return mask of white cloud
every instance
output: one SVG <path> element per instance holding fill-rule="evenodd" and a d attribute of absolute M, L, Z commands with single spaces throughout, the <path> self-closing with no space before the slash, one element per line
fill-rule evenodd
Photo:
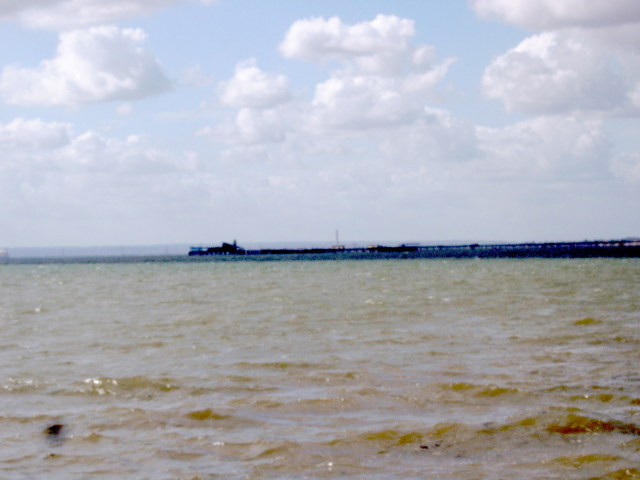
<path fill-rule="evenodd" d="M 89 130 L 71 139 L 69 143 L 59 154 L 60 162 L 64 162 L 66 171 L 77 173 L 82 171 L 90 175 L 97 174 L 104 174 L 117 176 L 121 175 L 151 177 L 161 174 L 166 174 L 179 172 L 184 169 L 190 170 L 193 165 L 183 163 L 182 159 L 178 156 L 170 154 L 153 146 L 147 138 L 137 135 L 130 135 L 124 139 L 107 137 L 97 132 Z"/>
<path fill-rule="evenodd" d="M 147 234 L 147 241 L 152 240 L 153 232 L 158 230 L 170 237 L 176 223 L 164 230 L 167 215 L 173 215 L 180 211 L 186 216 L 190 208 L 207 201 L 207 190 L 218 186 L 203 169 L 203 163 L 194 152 L 172 153 L 159 149 L 143 136 L 131 135 L 125 138 L 108 137 L 91 130 L 76 134 L 71 124 L 18 119 L 6 124 L 0 124 L 0 148 L 3 153 L 0 157 L 0 214 L 7 220 L 3 226 L 4 241 L 27 244 L 84 241 L 97 244 L 114 242 L 119 228 L 129 229 L 130 239 Z M 61 222 L 68 222 L 71 217 L 72 222 L 66 224 L 65 233 L 55 226 Z"/>
<path fill-rule="evenodd" d="M 0 124 L 0 150 L 2 150 L 4 159 L 8 159 L 17 154 L 23 155 L 28 152 L 47 150 L 58 148 L 68 144 L 70 140 L 71 128 L 69 124 L 58 122 L 47 123 L 39 119 L 30 119 L 18 118 L 6 124 Z"/>
<path fill-rule="evenodd" d="M 373 127 L 401 125 L 413 122 L 421 115 L 427 103 L 437 98 L 436 88 L 445 76 L 452 61 L 447 61 L 442 64 L 424 73 L 408 73 L 394 77 L 373 75 L 350 75 L 336 72 L 327 80 L 317 85 L 312 103 L 310 121 L 318 128 L 342 128 L 365 129 Z"/>
<path fill-rule="evenodd" d="M 280 201 L 279 192 L 269 187 L 264 169 L 241 169 L 210 155 L 206 158 L 192 151 L 173 153 L 157 146 L 158 142 L 144 136 L 112 137 L 90 130 L 76 133 L 71 125 L 37 120 L 16 120 L 0 126 L 0 215 L 4 220 L 2 233 L 4 244 L 66 244 L 77 242 L 92 244 L 179 242 L 206 240 L 210 231 L 210 222 L 202 222 L 203 218 L 217 219 L 228 231 L 228 235 L 241 235 L 248 230 L 237 225 L 241 217 L 245 221 L 253 216 L 251 212 L 266 213 L 266 218 L 255 217 L 257 223 L 274 220 L 269 216 L 269 209 Z"/>
<path fill-rule="evenodd" d="M 407 125 L 373 131 L 339 129 L 329 136 L 304 128 L 288 128 L 283 138 L 278 138 L 288 121 L 303 119 L 306 113 L 275 109 L 240 109 L 227 135 L 231 148 L 223 154 L 198 155 L 192 152 L 174 153 L 162 149 L 153 139 L 143 136 L 113 137 L 91 130 L 76 133 L 71 124 L 22 119 L 0 125 L 0 213 L 13 220 L 4 227 L 16 235 L 5 237 L 5 242 L 33 242 L 41 229 L 55 231 L 55 222 L 72 217 L 74 225 L 85 233 L 75 237 L 85 243 L 139 242 L 197 241 L 211 230 L 197 227 L 205 215 L 221 226 L 216 235 L 254 239 L 257 232 L 268 232 L 274 240 L 304 236 L 320 238 L 325 230 L 347 225 L 362 238 L 392 231 L 400 240 L 490 235 L 512 238 L 516 230 L 529 237 L 536 206 L 549 211 L 549 217 L 539 226 L 557 237 L 565 218 L 579 202 L 576 197 L 597 188 L 599 202 L 606 193 L 608 205 L 617 205 L 618 178 L 637 186 L 638 155 L 614 156 L 601 122 L 570 117 L 542 117 L 495 129 L 477 128 L 443 109 L 427 108 L 417 120 Z"/>
<path fill-rule="evenodd" d="M 385 75 L 397 73 L 404 68 L 409 41 L 415 34 L 414 21 L 409 19 L 403 19 L 390 15 L 378 15 L 374 20 L 351 25 L 344 24 L 337 16 L 330 19 L 316 18 L 296 21 L 290 28 L 280 46 L 281 53 L 286 57 L 314 62 L 343 61 L 362 72 Z"/>
<path fill-rule="evenodd" d="M 375 19 L 351 25 L 335 17 L 330 19 L 316 18 L 297 21 L 290 28 L 280 46 L 281 53 L 288 58 L 310 61 L 332 69 L 328 78 L 316 86 L 313 98 L 308 110 L 307 124 L 309 128 L 319 131 L 342 128 L 361 129 L 406 125 L 419 119 L 427 103 L 438 100 L 438 88 L 455 59 L 449 58 L 437 65 L 434 46 L 414 45 L 415 28 L 413 20 L 387 15 L 378 15 Z"/>
<path fill-rule="evenodd" d="M 509 110 L 538 114 L 562 113 L 567 114 L 579 112 L 603 115 L 636 115 L 640 112 L 636 100 L 635 88 L 640 82 L 640 3 L 635 0 L 570 0 L 559 2 L 548 0 L 471 0 L 472 6 L 479 15 L 497 18 L 527 28 L 546 30 L 522 41 L 519 45 L 493 60 L 484 73 L 482 81 L 484 92 L 491 98 L 501 100 Z"/>
<path fill-rule="evenodd" d="M 418 168 L 425 167 L 431 169 L 446 170 L 449 165 L 477 161 L 478 157 L 478 143 L 475 125 L 461 118 L 456 117 L 446 110 L 427 107 L 418 120 L 409 125 L 402 127 L 383 136 L 380 148 L 390 161 L 413 165 Z"/>
<path fill-rule="evenodd" d="M 632 9 L 620 16 L 619 3 L 611 2 L 611 11 L 576 7 L 577 2 L 474 2 L 478 12 L 531 28 L 545 28 L 494 59 L 482 78 L 485 93 L 515 111 L 541 116 L 498 128 L 480 127 L 446 109 L 447 76 L 455 60 L 438 58 L 435 46 L 418 44 L 415 21 L 386 14 L 351 24 L 337 18 L 312 18 L 292 23 L 280 45 L 281 55 L 293 61 L 286 71 L 261 70 L 256 59 L 240 62 L 226 79 L 215 68 L 226 68 L 195 57 L 176 67 L 182 86 L 211 87 L 215 70 L 215 109 L 203 104 L 173 127 L 153 121 L 161 109 L 196 108 L 198 92 L 177 89 L 178 96 L 138 105 L 133 100 L 162 92 L 171 86 L 156 59 L 145 48 L 145 34 L 140 30 L 105 26 L 75 31 L 70 28 L 115 22 L 190 0 L 27 0 L 0 3 L 0 17 L 36 28 L 61 30 L 57 52 L 41 63 L 0 67 L 0 101 L 17 106 L 73 106 L 112 101 L 111 106 L 66 111 L 65 118 L 75 118 L 78 124 L 8 116 L 19 108 L 6 108 L 4 124 L 0 123 L 0 211 L 4 243 L 110 243 L 192 241 L 267 236 L 274 240 L 320 237 L 338 227 L 353 239 L 388 235 L 403 241 L 454 238 L 512 239 L 517 235 L 562 239 L 566 223 L 583 222 L 564 237 L 573 239 L 576 231 L 607 232 L 610 224 L 620 229 L 637 218 L 640 159 L 636 153 L 631 119 L 616 119 L 616 125 L 628 125 L 623 135 L 605 117 L 640 112 L 640 30 Z M 134 125 L 145 125 L 142 135 L 114 134 Z M 194 138 L 187 135 L 205 122 L 216 123 Z M 296 61 L 314 62 L 316 68 L 296 71 Z M 294 79 L 316 78 L 315 84 L 292 85 Z M 611 211 L 623 212 L 608 225 Z M 180 151 L 180 141 L 197 151 Z M 60 241 L 45 234 L 59 231 Z M 625 147 L 611 144 L 617 138 Z"/>
<path fill-rule="evenodd" d="M 455 59 L 447 59 L 439 64 L 435 63 L 435 49 L 429 45 L 412 45 L 411 38 L 415 35 L 413 21 L 391 16 L 378 15 L 373 21 L 349 25 L 336 18 L 303 20 L 293 24 L 281 45 L 281 52 L 290 58 L 317 61 L 324 67 L 338 66 L 336 70 L 330 70 L 326 79 L 316 85 L 312 99 L 293 98 L 286 76 L 262 72 L 253 59 L 238 64 L 234 76 L 219 86 L 221 104 L 239 109 L 235 114 L 219 125 L 200 130 L 199 134 L 214 137 L 230 145 L 256 145 L 283 142 L 287 139 L 314 138 L 347 129 L 353 132 L 410 125 L 426 115 L 425 108 L 429 102 L 437 101 L 439 95 L 438 88 Z M 327 60 L 336 60 L 338 64 L 332 65 Z"/>
<path fill-rule="evenodd" d="M 480 16 L 500 19 L 525 28 L 546 30 L 567 27 L 597 27 L 619 25 L 636 22 L 640 22 L 640 3 L 636 0 L 492 0 L 469 0 L 473 8 Z"/>
<path fill-rule="evenodd" d="M 628 96 L 630 101 L 636 109 L 640 110 L 640 82 L 638 82 L 633 89 L 629 92 Z"/>
<path fill-rule="evenodd" d="M 198 135 L 213 138 L 218 141 L 233 145 L 249 145 L 264 144 L 282 142 L 285 138 L 286 124 L 289 119 L 286 113 L 278 109 L 258 109 L 242 108 L 237 113 L 235 118 L 215 127 L 204 128 L 197 132 Z"/>
<path fill-rule="evenodd" d="M 237 109 L 233 115 L 217 126 L 204 128 L 197 132 L 198 135 L 210 137 L 230 145 L 256 145 L 283 142 L 287 127 L 294 130 L 299 120 L 292 103 L 292 95 L 286 75 L 264 72 L 258 67 L 255 58 L 237 63 L 233 78 L 219 83 L 218 88 L 220 104 Z"/>
<path fill-rule="evenodd" d="M 628 87 L 620 73 L 617 61 L 602 51 L 580 42 L 574 37 L 554 32 L 546 32 L 526 39 L 513 49 L 495 59 L 486 69 L 482 78 L 483 91 L 491 98 L 502 100 L 509 109 L 531 113 L 543 113 L 568 112 L 580 110 L 613 111 L 624 108 L 627 101 L 625 91 Z"/>
<path fill-rule="evenodd" d="M 210 0 L 61 0 L 21 0 L 17 1 L 6 1 L 0 2 L 0 17 L 12 18 L 24 25 L 31 28 L 58 30 L 66 30 L 102 24 L 112 23 L 142 15 L 174 4 L 185 3 L 189 1 L 196 1 L 207 4 L 214 2 Z"/>
<path fill-rule="evenodd" d="M 328 20 L 314 19 L 294 22 L 281 46 L 281 51 L 291 58 L 318 61 L 325 67 L 338 66 L 336 70 L 330 70 L 326 79 L 315 86 L 312 98 L 307 100 L 292 96 L 286 76 L 262 72 L 253 59 L 238 64 L 233 77 L 219 86 L 220 100 L 223 105 L 238 108 L 226 120 L 215 126 L 198 131 L 201 136 L 210 136 L 231 146 L 235 156 L 238 152 L 232 145 L 241 145 L 240 151 L 247 151 L 245 147 L 287 142 L 286 149 L 292 142 L 313 143 L 328 134 L 344 136 L 347 129 L 357 136 L 358 132 L 369 134 L 371 129 L 384 130 L 408 126 L 429 116 L 424 110 L 430 102 L 439 100 L 438 88 L 455 59 L 447 59 L 439 64 L 435 63 L 435 49 L 429 45 L 412 45 L 411 38 L 414 34 L 413 21 L 380 15 L 372 21 L 349 26 L 336 18 Z M 329 59 L 337 59 L 337 65 L 325 63 Z"/>
<path fill-rule="evenodd" d="M 225 105 L 241 108 L 269 108 L 288 101 L 292 97 L 286 76 L 262 72 L 258 67 L 255 58 L 239 63 L 236 67 L 234 76 L 228 81 L 220 83 L 220 101 Z"/>
<path fill-rule="evenodd" d="M 141 47 L 146 37 L 141 29 L 120 29 L 110 26 L 67 32 L 60 35 L 56 58 L 42 62 L 36 69 L 13 66 L 5 66 L 0 74 L 0 99 L 9 104 L 31 106 L 71 106 L 95 102 L 131 100 L 157 94 L 169 89 L 170 84 L 157 61 L 150 53 Z"/>
<path fill-rule="evenodd" d="M 131 135 L 124 139 L 111 138 L 91 130 L 77 135 L 71 124 L 59 122 L 46 122 L 39 119 L 27 119 L 19 118 L 5 124 L 0 124 L 0 147 L 3 153 L 0 163 L 0 168 L 11 168 L 27 173 L 31 171 L 55 171 L 76 174 L 82 172 L 92 174 L 98 173 L 119 174 L 125 173 L 142 175 L 177 171 L 187 167 L 180 158 L 153 147 L 146 138 L 136 135 Z"/>
<path fill-rule="evenodd" d="M 443 238 L 464 238 L 487 235 L 486 239 L 512 238 L 517 235 L 524 240 L 539 238 L 559 239 L 568 223 L 580 224 L 581 231 L 588 232 L 593 220 L 588 209 L 606 210 L 612 205 L 622 205 L 631 195 L 616 197 L 620 184 L 611 146 L 601 121 L 559 116 L 540 117 L 500 128 L 477 127 L 443 109 L 428 108 L 412 124 L 374 130 L 336 129 L 330 136 L 307 129 L 289 131 L 284 141 L 239 148 L 237 143 L 223 157 L 243 175 L 229 175 L 229 190 L 240 190 L 249 196 L 238 198 L 242 205 L 237 211 L 253 211 L 263 222 L 288 220 L 311 235 L 323 234 L 317 228 L 345 224 L 360 232 L 374 231 L 371 225 L 383 226 L 383 231 L 391 232 L 395 226 L 405 240 L 416 232 Z M 304 212 L 314 210 L 313 223 L 304 218 Z M 634 169 L 636 157 L 625 164 L 626 171 Z M 570 239 L 579 234 L 568 232 L 565 238 Z M 630 207 L 622 210 L 628 218 Z"/>

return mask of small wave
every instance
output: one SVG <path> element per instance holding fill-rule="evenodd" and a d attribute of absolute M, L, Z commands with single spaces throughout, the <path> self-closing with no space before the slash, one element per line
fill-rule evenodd
<path fill-rule="evenodd" d="M 210 408 L 202 408 L 204 409 L 195 410 L 184 413 L 177 417 L 162 415 L 163 422 L 177 427 L 201 429 L 202 428 L 208 430 L 213 428 L 217 431 L 237 431 L 238 429 L 249 428 L 261 425 L 265 425 L 263 419 L 255 419 L 227 411 L 222 411 Z"/>
<path fill-rule="evenodd" d="M 6 383 L 1 387 L 5 392 L 16 393 L 27 393 L 37 391 L 50 386 L 49 382 L 32 378 L 11 378 L 11 377 L 6 380 Z"/>
<path fill-rule="evenodd" d="M 292 442 L 285 442 L 280 444 L 268 447 L 263 450 L 256 455 L 255 454 L 255 459 L 263 459 L 277 457 L 283 457 L 291 454 L 302 447 L 300 444 Z"/>
<path fill-rule="evenodd" d="M 260 363 L 244 362 L 239 362 L 233 365 L 235 367 L 242 368 L 251 371 L 255 369 L 263 369 L 286 370 L 315 369 L 322 368 L 323 366 L 318 364 L 303 362 L 290 362 L 283 361 L 279 362 L 264 362 Z"/>
<path fill-rule="evenodd" d="M 640 470 L 636 468 L 626 468 L 618 470 L 607 473 L 602 476 L 594 477 L 590 477 L 589 480 L 636 480 L 640 479 Z"/>
<path fill-rule="evenodd" d="M 586 455 L 572 456 L 566 457 L 568 456 L 558 457 L 552 461 L 568 467 L 579 468 L 593 463 L 610 462 L 621 460 L 621 457 L 615 455 L 599 454 L 588 454 Z"/>
<path fill-rule="evenodd" d="M 110 395 L 127 394 L 143 392 L 152 393 L 170 392 L 179 388 L 172 379 L 164 378 L 157 379 L 141 376 L 135 376 L 133 377 L 116 378 L 106 377 L 96 377 L 88 378 L 83 381 L 84 387 L 80 389 L 80 393 L 84 393 L 100 395 Z"/>
<path fill-rule="evenodd" d="M 220 420 L 225 420 L 231 418 L 231 415 L 227 415 L 214 412 L 210 409 L 202 409 L 204 410 L 193 411 L 186 414 L 186 417 L 192 419 L 201 421 Z"/>
<path fill-rule="evenodd" d="M 587 317 L 580 320 L 575 321 L 574 324 L 575 325 L 579 326 L 596 325 L 604 323 L 600 320 L 589 317 Z"/>
<path fill-rule="evenodd" d="M 495 385 L 480 385 L 463 382 L 455 383 L 441 384 L 437 387 L 443 392 L 453 392 L 462 400 L 470 397 L 475 399 L 480 398 L 492 398 L 496 397 L 520 394 L 520 390 L 516 388 L 506 387 Z M 529 392 L 527 395 L 531 395 Z"/>
<path fill-rule="evenodd" d="M 415 431 L 407 431 L 391 429 L 384 429 L 357 433 L 329 441 L 326 445 L 330 447 L 337 447 L 341 449 L 348 448 L 353 448 L 358 449 L 363 447 L 368 448 L 374 448 L 378 451 L 384 451 L 398 447 L 412 446 L 418 448 L 427 436 L 427 432 Z"/>
<path fill-rule="evenodd" d="M 208 452 L 197 452 L 191 451 L 173 450 L 165 449 L 163 450 L 159 450 L 156 454 L 161 457 L 166 459 L 178 461 L 189 462 L 199 459 L 208 455 Z"/>

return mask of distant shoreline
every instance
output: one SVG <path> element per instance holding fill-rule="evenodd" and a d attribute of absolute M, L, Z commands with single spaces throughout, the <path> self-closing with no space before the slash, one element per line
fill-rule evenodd
<path fill-rule="evenodd" d="M 434 245 L 430 246 L 403 245 L 391 247 L 377 245 L 368 247 L 351 248 L 240 250 L 233 252 L 225 252 L 216 247 L 208 249 L 219 253 L 190 255 L 186 254 L 121 255 L 64 256 L 0 258 L 0 264 L 87 264 L 110 263 L 163 263 L 178 262 L 183 263 L 233 261 L 288 261 L 410 259 L 481 258 L 546 258 L 550 259 L 567 258 L 640 258 L 640 242 L 635 240 L 617 240 L 612 241 L 535 243 L 505 244 Z"/>

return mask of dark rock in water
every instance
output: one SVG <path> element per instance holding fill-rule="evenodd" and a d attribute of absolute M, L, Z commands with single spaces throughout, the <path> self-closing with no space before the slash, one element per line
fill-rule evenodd
<path fill-rule="evenodd" d="M 64 440 L 64 435 L 65 425 L 60 423 L 52 424 L 44 428 L 43 433 L 45 436 L 47 441 L 50 445 L 55 446 L 61 444 Z"/>
<path fill-rule="evenodd" d="M 44 433 L 49 436 L 51 437 L 55 437 L 60 436 L 65 425 L 61 424 L 52 424 L 44 429 Z"/>

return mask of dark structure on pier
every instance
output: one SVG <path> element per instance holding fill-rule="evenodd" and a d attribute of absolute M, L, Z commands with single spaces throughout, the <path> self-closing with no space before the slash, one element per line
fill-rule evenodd
<path fill-rule="evenodd" d="M 247 252 L 242 248 L 238 247 L 236 241 L 234 241 L 233 244 L 226 243 L 222 243 L 221 247 L 191 247 L 189 254 L 189 256 L 218 255 L 243 255 Z"/>

